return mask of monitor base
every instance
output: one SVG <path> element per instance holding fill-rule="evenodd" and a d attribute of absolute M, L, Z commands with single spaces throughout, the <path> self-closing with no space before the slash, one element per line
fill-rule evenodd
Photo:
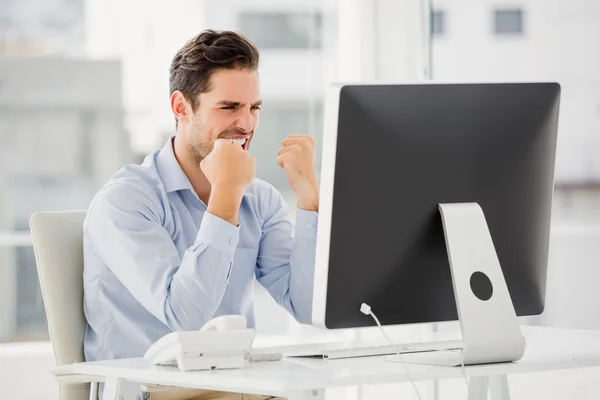
<path fill-rule="evenodd" d="M 445 235 L 446 243 L 463 343 L 462 351 L 440 353 L 439 355 L 424 353 L 411 354 L 405 361 L 441 365 L 461 365 L 460 360 L 467 365 L 516 361 L 522 358 L 525 348 L 525 342 L 519 326 L 516 314 L 486 221 L 482 208 L 476 203 L 449 203 L 439 205 Z"/>

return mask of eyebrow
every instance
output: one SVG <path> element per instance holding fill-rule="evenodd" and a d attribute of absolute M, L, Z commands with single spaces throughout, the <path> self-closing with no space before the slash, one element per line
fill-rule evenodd
<path fill-rule="evenodd" d="M 217 105 L 221 106 L 237 108 L 245 106 L 245 103 L 238 102 L 234 101 L 223 100 L 223 101 L 218 102 Z M 258 100 L 258 101 L 252 104 L 252 106 L 261 106 L 262 104 L 262 100 Z"/>

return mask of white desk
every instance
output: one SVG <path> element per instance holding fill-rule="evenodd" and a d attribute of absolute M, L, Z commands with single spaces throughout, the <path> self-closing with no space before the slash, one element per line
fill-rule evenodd
<path fill-rule="evenodd" d="M 106 377 L 103 400 L 139 400 L 140 388 L 139 383 L 167 385 L 193 388 L 288 397 L 292 399 L 324 399 L 326 389 L 332 388 L 400 382 L 408 382 L 408 377 L 402 364 L 385 361 L 384 357 L 367 357 L 341 360 L 287 359 L 278 362 L 260 363 L 248 363 L 245 368 L 234 370 L 182 372 L 175 368 L 151 366 L 142 359 L 127 359 L 73 364 L 70 368 L 73 373 Z M 600 366 L 600 332 L 565 330 L 549 328 L 522 327 L 527 342 L 525 356 L 519 362 L 492 365 L 470 366 L 465 369 L 470 381 L 469 400 L 486 399 L 489 387 L 494 400 L 509 400 L 508 386 L 506 376 L 512 374 Z M 442 367 L 408 364 L 413 380 L 418 381 L 450 379 L 463 377 L 461 368 Z M 445 339 L 449 335 L 441 333 L 439 340 Z"/>

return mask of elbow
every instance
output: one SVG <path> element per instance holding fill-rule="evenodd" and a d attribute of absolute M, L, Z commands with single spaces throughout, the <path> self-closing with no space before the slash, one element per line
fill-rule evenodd
<path fill-rule="evenodd" d="M 182 331 L 197 330 L 201 329 L 204 324 L 214 317 L 216 306 L 211 304 L 203 305 L 193 301 L 193 299 L 181 290 L 178 290 L 171 286 L 171 290 L 166 300 L 164 309 L 165 317 L 165 324 L 173 331 Z"/>
<path fill-rule="evenodd" d="M 312 319 L 310 315 L 295 315 L 295 319 L 298 323 L 306 325 L 312 325 Z"/>

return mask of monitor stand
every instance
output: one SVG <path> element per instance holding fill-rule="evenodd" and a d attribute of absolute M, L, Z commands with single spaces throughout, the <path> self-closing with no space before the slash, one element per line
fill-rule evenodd
<path fill-rule="evenodd" d="M 439 204 L 442 219 L 458 314 L 462 335 L 463 349 L 456 351 L 434 351 L 403 354 L 400 360 L 397 356 L 389 356 L 388 360 L 422 364 L 454 366 L 517 361 L 524 355 L 525 343 L 487 224 L 483 211 L 477 203 Z"/>

